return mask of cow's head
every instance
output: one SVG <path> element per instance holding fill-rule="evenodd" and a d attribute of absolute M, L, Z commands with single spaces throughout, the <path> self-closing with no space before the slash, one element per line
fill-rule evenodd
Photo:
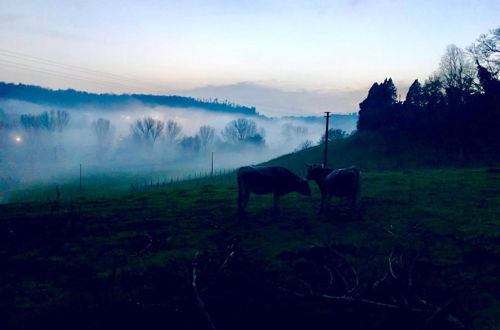
<path fill-rule="evenodd" d="M 305 164 L 306 166 L 307 172 L 306 176 L 307 180 L 316 180 L 324 178 L 325 174 L 324 168 L 323 165 L 319 164 Z"/>
<path fill-rule="evenodd" d="M 297 184 L 298 185 L 297 192 L 304 195 L 309 196 L 311 196 L 311 191 L 307 180 L 304 180 L 299 178 Z"/>

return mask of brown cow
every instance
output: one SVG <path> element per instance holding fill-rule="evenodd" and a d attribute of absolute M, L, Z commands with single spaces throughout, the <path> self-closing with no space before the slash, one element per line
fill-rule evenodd
<path fill-rule="evenodd" d="M 310 196 L 311 192 L 307 181 L 294 174 L 289 170 L 283 167 L 246 166 L 239 168 L 237 173 L 238 191 L 238 214 L 243 215 L 249 199 L 250 193 L 261 194 L 267 194 L 272 193 L 274 196 L 274 209 L 275 213 L 279 213 L 279 201 L 280 197 L 291 192 L 297 192 L 304 195 Z"/>

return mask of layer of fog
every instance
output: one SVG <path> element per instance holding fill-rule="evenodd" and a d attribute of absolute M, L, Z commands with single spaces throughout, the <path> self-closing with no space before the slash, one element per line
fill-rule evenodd
<path fill-rule="evenodd" d="M 205 111 L 198 109 L 159 107 L 148 107 L 138 104 L 131 104 L 118 111 L 99 108 L 56 108 L 9 100 L 0 102 L 0 114 L 3 118 L 3 126 L 0 131 L 0 190 L 8 190 L 33 181 L 49 181 L 66 176 L 76 178 L 81 163 L 86 174 L 131 171 L 138 173 L 163 170 L 209 172 L 211 165 L 211 154 L 214 153 L 214 166 L 216 170 L 223 168 L 228 169 L 250 164 L 256 164 L 301 148 L 304 143 L 316 145 L 325 129 L 320 121 L 312 123 L 298 119 L 268 119 L 264 117 L 247 117 L 237 114 Z M 164 123 L 172 120 L 182 128 L 174 143 L 167 141 L 164 130 L 154 143 L 137 143 L 132 134 L 131 128 L 137 121 L 149 117 Z M 52 112 L 52 116 L 60 111 L 69 113 L 69 120 L 65 127 L 49 129 L 28 129 L 21 124 L 20 115 L 25 114 L 38 115 Z M 239 118 L 243 118 L 256 123 L 258 140 L 254 139 L 247 143 L 231 143 L 222 133 L 228 123 Z M 214 139 L 205 146 L 200 146 L 195 137 L 199 132 L 200 127 L 208 125 L 214 129 Z M 109 134 L 99 140 L 95 130 L 95 124 L 100 117 L 110 122 Z"/>
<path fill-rule="evenodd" d="M 268 116 L 305 115 L 317 115 L 325 111 L 331 111 L 345 114 L 357 112 L 359 103 L 366 95 L 369 86 L 357 89 L 312 91 L 310 90 L 286 90 L 265 85 L 248 82 L 234 83 L 236 84 L 213 86 L 206 86 L 184 91 L 175 91 L 175 95 L 182 95 L 203 98 L 210 98 L 229 99 L 238 104 L 251 105 L 257 107 L 258 111 Z"/>

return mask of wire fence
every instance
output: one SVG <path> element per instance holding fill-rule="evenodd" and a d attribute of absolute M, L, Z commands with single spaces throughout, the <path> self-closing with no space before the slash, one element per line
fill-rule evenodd
<path fill-rule="evenodd" d="M 236 169 L 219 169 L 221 170 L 216 170 L 212 173 L 211 171 L 205 172 L 195 172 L 162 178 L 159 177 L 155 179 L 154 178 L 144 179 L 143 181 L 135 182 L 130 184 L 130 192 L 152 191 L 158 189 L 166 189 L 170 188 L 174 189 L 183 188 L 187 188 L 195 186 L 201 186 L 211 184 L 222 184 L 235 183 L 236 177 Z"/>

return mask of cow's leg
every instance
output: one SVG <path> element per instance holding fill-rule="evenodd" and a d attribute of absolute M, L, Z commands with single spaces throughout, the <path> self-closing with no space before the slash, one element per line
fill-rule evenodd
<path fill-rule="evenodd" d="M 321 200 L 320 205 L 319 214 L 322 214 L 324 212 L 325 204 L 326 194 L 323 192 L 321 192 Z"/>
<path fill-rule="evenodd" d="M 325 197 L 325 199 L 324 204 L 325 202 L 324 208 L 326 212 L 328 212 L 330 208 L 331 198 L 332 200 L 333 195 L 329 194 L 328 193 Z"/>
<path fill-rule="evenodd" d="M 280 212 L 279 206 L 279 202 L 280 196 L 278 194 L 274 194 L 273 197 L 274 197 L 273 204 L 273 208 L 274 214 L 279 214 Z"/>
<path fill-rule="evenodd" d="M 247 204 L 248 204 L 249 194 L 243 187 L 242 185 L 239 186 L 238 195 L 238 213 L 241 215 L 243 215 L 245 211 Z"/>
<path fill-rule="evenodd" d="M 352 203 L 352 210 L 354 219 L 358 219 L 359 215 L 360 197 L 360 193 L 358 192 L 353 196 Z"/>

